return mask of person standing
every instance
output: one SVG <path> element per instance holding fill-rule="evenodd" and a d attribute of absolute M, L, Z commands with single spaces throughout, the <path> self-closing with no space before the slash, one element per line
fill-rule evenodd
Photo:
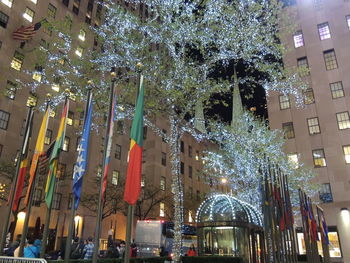
<path fill-rule="evenodd" d="M 37 247 L 37 246 L 34 245 L 34 240 L 30 238 L 28 241 L 28 245 L 24 248 L 24 257 L 27 258 L 36 258 L 38 257 L 40 252 Z"/>
<path fill-rule="evenodd" d="M 93 241 L 92 237 L 89 237 L 88 240 L 88 244 L 86 244 L 83 250 L 83 255 L 84 255 L 83 259 L 85 260 L 90 259 L 92 259 L 94 247 Z"/>
<path fill-rule="evenodd" d="M 196 250 L 194 244 L 191 244 L 191 246 L 189 250 L 188 251 L 188 256 L 196 256 L 197 255 Z"/>

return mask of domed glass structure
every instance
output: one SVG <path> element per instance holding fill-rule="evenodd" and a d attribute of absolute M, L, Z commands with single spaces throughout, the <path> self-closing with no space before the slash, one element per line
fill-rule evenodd
<path fill-rule="evenodd" d="M 256 262 L 259 258 L 263 243 L 263 232 L 261 215 L 253 206 L 230 195 L 222 194 L 215 194 L 206 199 L 200 206 L 196 215 L 198 242 L 198 251 L 200 255 L 226 255 L 239 256 L 243 258 L 245 262 Z"/>

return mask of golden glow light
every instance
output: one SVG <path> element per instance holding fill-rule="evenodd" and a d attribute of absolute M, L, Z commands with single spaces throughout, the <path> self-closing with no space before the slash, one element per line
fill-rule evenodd
<path fill-rule="evenodd" d="M 17 216 L 18 220 L 24 220 L 26 216 L 26 213 L 22 211 L 23 212 L 19 212 Z"/>

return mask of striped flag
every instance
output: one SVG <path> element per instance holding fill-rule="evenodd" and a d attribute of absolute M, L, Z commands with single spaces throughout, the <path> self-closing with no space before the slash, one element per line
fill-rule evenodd
<path fill-rule="evenodd" d="M 45 200 L 48 207 L 50 207 L 52 202 L 55 189 L 55 184 L 57 173 L 58 162 L 58 158 L 64 142 L 65 134 L 66 123 L 69 106 L 69 101 L 67 98 L 62 112 L 61 119 L 58 132 L 52 153 L 50 159 L 50 167 L 45 190 L 46 195 L 45 196 Z"/>
<path fill-rule="evenodd" d="M 25 205 L 28 205 L 30 193 L 32 190 L 34 180 L 37 167 L 38 163 L 39 157 L 43 152 L 44 146 L 44 142 L 48 124 L 48 122 L 50 114 L 50 106 L 48 106 L 48 107 L 42 121 L 39 132 L 35 148 L 29 173 L 30 174 L 28 187 L 25 200 Z"/>
<path fill-rule="evenodd" d="M 139 92 L 136 105 L 135 114 L 132 124 L 131 132 L 130 136 L 131 140 L 129 154 L 129 158 L 125 188 L 124 195 L 124 200 L 131 205 L 135 204 L 139 196 L 141 189 L 141 183 L 142 161 L 143 139 L 143 121 L 144 99 L 144 92 L 143 77 L 141 74 L 140 79 L 140 83 Z"/>
<path fill-rule="evenodd" d="M 73 181 L 73 188 L 72 190 L 75 197 L 75 201 L 74 208 L 77 209 L 79 204 L 81 192 L 83 177 L 86 171 L 87 162 L 88 154 L 89 139 L 92 115 L 92 96 L 90 96 L 90 98 L 88 102 L 88 109 L 84 126 L 81 140 L 78 147 L 78 155 L 76 165 L 74 166 Z"/>
<path fill-rule="evenodd" d="M 39 174 L 43 175 L 47 175 L 48 171 L 49 164 L 50 160 L 50 157 L 54 147 L 55 141 L 49 146 L 50 147 L 39 156 L 38 167 Z"/>
<path fill-rule="evenodd" d="M 33 37 L 40 28 L 41 26 L 41 21 L 26 27 L 22 26 L 12 33 L 12 35 L 13 39 L 18 40 L 23 40 L 21 41 L 29 40 Z"/>
<path fill-rule="evenodd" d="M 13 204 L 12 211 L 17 211 L 19 203 L 20 197 L 21 197 L 24 185 L 25 178 L 27 171 L 28 165 L 28 161 L 27 157 L 21 161 L 19 173 L 17 187 L 16 185 L 16 190 L 14 198 L 14 202 Z"/>
<path fill-rule="evenodd" d="M 117 97 L 115 92 L 113 99 L 112 106 L 110 116 L 110 121 L 108 124 L 108 131 L 107 144 L 107 148 L 105 156 L 104 164 L 103 179 L 102 196 L 102 200 L 104 200 L 105 193 L 107 186 L 107 179 L 109 167 L 111 150 L 113 133 L 114 123 L 116 116 L 116 103 Z"/>

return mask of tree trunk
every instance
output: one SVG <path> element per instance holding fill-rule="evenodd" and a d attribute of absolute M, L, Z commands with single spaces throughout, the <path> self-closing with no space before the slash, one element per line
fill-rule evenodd
<path fill-rule="evenodd" d="M 172 249 L 174 262 L 180 262 L 181 260 L 182 234 L 183 216 L 183 189 L 182 182 L 180 174 L 180 153 L 179 144 L 180 134 L 178 124 L 179 126 L 179 121 L 176 116 L 175 111 L 170 117 L 170 126 L 171 128 L 169 136 L 170 158 L 172 178 L 172 190 L 174 194 L 174 240 Z"/>

